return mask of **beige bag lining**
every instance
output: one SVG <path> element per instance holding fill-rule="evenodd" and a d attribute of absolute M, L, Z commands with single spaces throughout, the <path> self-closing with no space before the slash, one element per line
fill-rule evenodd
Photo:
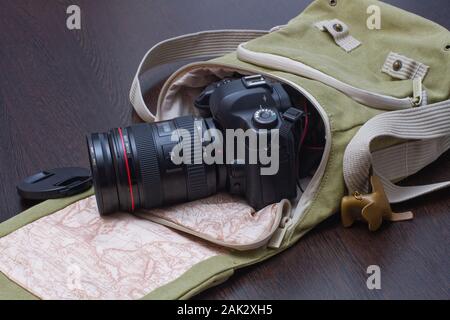
<path fill-rule="evenodd" d="M 185 115 L 197 114 L 194 104 L 194 100 L 202 91 L 205 87 L 212 83 L 227 77 L 230 77 L 237 71 L 233 69 L 223 67 L 199 67 L 183 74 L 178 78 L 171 82 L 164 95 L 160 96 L 156 116 L 156 121 L 166 120 Z"/>
<path fill-rule="evenodd" d="M 182 115 L 197 114 L 194 103 L 196 97 L 205 87 L 213 82 L 218 81 L 226 77 L 230 77 L 237 73 L 241 75 L 249 75 L 255 73 L 250 71 L 223 65 L 201 62 L 191 64 L 183 67 L 176 72 L 167 80 L 160 93 L 156 110 L 156 121 L 168 120 Z M 319 113 L 324 124 L 326 132 L 326 143 L 321 162 L 314 175 L 301 180 L 301 184 L 305 192 L 298 190 L 298 195 L 296 199 L 291 199 L 292 204 L 290 213 L 283 215 L 288 218 L 285 227 L 288 228 L 295 225 L 311 202 L 323 174 L 330 150 L 330 129 L 327 116 L 317 101 L 308 93 L 303 89 L 292 83 L 280 78 L 276 78 L 270 74 L 265 76 L 284 83 L 291 86 L 308 99 L 314 107 Z M 275 232 L 274 237 L 279 235 Z"/>
<path fill-rule="evenodd" d="M 285 200 L 275 204 L 270 205 L 258 211 L 257 212 L 246 203 L 244 199 L 230 195 L 226 193 L 221 193 L 211 197 L 165 208 L 159 208 L 142 211 L 136 215 L 152 221 L 190 234 L 221 246 L 239 250 L 248 250 L 257 248 L 266 244 L 270 239 L 272 235 L 280 224 L 283 217 L 289 216 L 291 209 L 289 201 Z"/>

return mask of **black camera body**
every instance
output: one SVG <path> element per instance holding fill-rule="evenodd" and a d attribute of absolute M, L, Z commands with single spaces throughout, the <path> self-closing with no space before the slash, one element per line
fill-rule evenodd
<path fill-rule="evenodd" d="M 297 193 L 298 165 L 299 150 L 303 127 L 304 114 L 302 110 L 294 108 L 289 95 L 281 83 L 269 81 L 260 75 L 222 80 L 207 87 L 196 99 L 195 104 L 200 116 L 185 116 L 166 121 L 133 125 L 128 127 L 112 129 L 107 133 L 94 133 L 87 137 L 88 147 L 98 208 L 101 214 L 108 214 L 119 210 L 132 212 L 141 208 L 149 209 L 175 203 L 190 201 L 209 196 L 223 189 L 233 194 L 243 195 L 251 206 L 257 210 L 286 198 L 295 198 Z M 213 129 L 223 133 L 225 145 L 236 137 L 227 136 L 227 132 L 239 130 L 255 134 L 258 147 L 244 139 L 244 156 L 234 149 L 236 157 L 226 150 L 220 150 L 229 161 L 222 163 L 189 162 L 176 164 L 173 160 L 174 146 L 184 141 L 179 134 L 182 130 L 193 135 L 199 134 L 199 126 L 201 133 Z M 267 141 L 267 147 L 263 150 L 269 158 L 278 160 L 278 165 L 274 172 L 270 172 L 272 163 L 262 161 L 258 148 L 260 141 Z M 211 138 L 211 142 L 202 140 L 198 150 L 194 145 L 193 154 L 188 156 L 195 159 L 195 149 L 199 155 L 210 144 L 216 145 L 218 141 Z M 256 153 L 258 158 L 256 162 L 251 162 L 250 155 Z M 271 145 L 272 138 L 276 142 L 278 136 L 278 143 Z"/>
<path fill-rule="evenodd" d="M 235 79 L 225 79 L 207 87 L 194 102 L 203 117 L 211 116 L 218 128 L 235 130 L 240 129 L 253 131 L 259 140 L 262 135 L 268 135 L 266 140 L 270 141 L 273 130 L 277 130 L 279 137 L 278 150 L 267 150 L 267 152 L 278 152 L 279 164 L 277 172 L 273 174 L 261 174 L 261 169 L 266 166 L 259 162 L 255 164 L 249 163 L 250 146 L 246 144 L 245 159 L 233 159 L 232 163 L 227 163 L 227 190 L 233 194 L 244 195 L 251 206 L 257 209 L 286 198 L 296 198 L 297 182 L 298 145 L 301 133 L 303 114 L 301 110 L 292 107 L 292 103 L 288 94 L 281 83 L 268 81 L 260 75 L 254 75 Z"/>

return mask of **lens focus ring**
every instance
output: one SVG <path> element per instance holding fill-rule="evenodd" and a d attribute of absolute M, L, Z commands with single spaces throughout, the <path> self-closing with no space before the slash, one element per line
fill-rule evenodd
<path fill-rule="evenodd" d="M 201 143 L 196 144 L 194 138 L 196 134 L 202 134 L 202 132 L 197 132 L 195 125 L 195 119 L 191 116 L 187 116 L 174 119 L 177 128 L 186 130 L 190 133 L 191 141 L 191 164 L 186 164 L 186 172 L 187 186 L 188 200 L 193 200 L 205 197 L 210 195 L 208 188 L 207 179 L 206 167 L 204 163 L 199 164 L 195 164 L 195 159 L 202 155 L 202 147 Z M 202 122 L 203 126 L 205 124 Z"/>
<path fill-rule="evenodd" d="M 162 194 L 160 170 L 157 155 L 158 155 L 153 135 L 152 125 L 144 124 L 140 124 L 132 127 L 134 135 L 138 157 L 139 157 L 140 167 L 140 172 L 142 180 L 142 189 L 144 190 L 145 196 L 141 205 L 145 208 L 149 208 L 159 206 L 162 204 Z"/>

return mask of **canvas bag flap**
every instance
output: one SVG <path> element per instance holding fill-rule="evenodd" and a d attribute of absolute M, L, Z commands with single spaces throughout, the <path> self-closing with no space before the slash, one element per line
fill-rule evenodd
<path fill-rule="evenodd" d="M 368 91 L 401 99 L 413 96 L 413 76 L 421 75 L 423 79 L 423 86 L 428 97 L 428 104 L 448 99 L 450 95 L 450 79 L 448 75 L 450 71 L 450 32 L 443 27 L 423 18 L 379 1 L 369 0 L 340 0 L 334 1 L 316 0 L 301 14 L 277 31 L 248 42 L 242 46 L 251 52 L 264 53 L 287 58 L 306 65 L 348 85 Z M 331 32 L 321 30 L 318 25 L 329 20 L 332 26 L 339 24 L 349 36 L 361 44 L 349 52 L 336 43 Z M 380 29 L 368 29 L 373 10 L 379 11 Z M 394 64 L 398 59 L 403 66 L 396 72 L 400 64 Z M 248 62 L 258 64 L 250 59 L 243 59 Z M 278 69 L 273 63 L 272 69 Z"/>
<path fill-rule="evenodd" d="M 423 18 L 377 1 L 344 1 L 316 1 L 287 25 L 272 33 L 240 45 L 237 50 L 237 56 L 242 61 L 291 73 L 319 81 L 336 89 L 362 104 L 382 110 L 395 112 L 377 116 L 364 125 L 346 149 L 344 160 L 344 178 L 349 192 L 369 192 L 369 177 L 371 172 L 381 178 L 388 200 L 392 203 L 404 201 L 449 186 L 450 182 L 446 181 L 422 186 L 400 187 L 392 183 L 419 171 L 449 149 L 450 131 L 448 112 L 450 88 L 448 73 L 450 66 L 450 34 L 448 30 Z M 375 28 L 370 21 L 377 14 L 379 25 Z M 392 147 L 372 154 L 372 152 L 392 145 Z M 426 109 L 410 109 L 424 105 Z"/>

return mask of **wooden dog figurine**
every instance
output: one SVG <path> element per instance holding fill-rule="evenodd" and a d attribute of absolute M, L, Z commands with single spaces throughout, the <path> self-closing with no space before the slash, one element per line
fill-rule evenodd
<path fill-rule="evenodd" d="M 370 231 L 376 231 L 381 226 L 383 219 L 391 221 L 399 221 L 413 219 L 413 212 L 396 213 L 392 212 L 391 207 L 386 195 L 381 180 L 376 176 L 372 176 L 371 179 L 372 193 L 366 194 L 361 194 L 357 191 L 352 194 L 354 195 L 342 197 L 341 206 L 341 219 L 344 227 L 349 227 L 353 224 L 355 220 L 362 220 L 367 222 Z"/>

